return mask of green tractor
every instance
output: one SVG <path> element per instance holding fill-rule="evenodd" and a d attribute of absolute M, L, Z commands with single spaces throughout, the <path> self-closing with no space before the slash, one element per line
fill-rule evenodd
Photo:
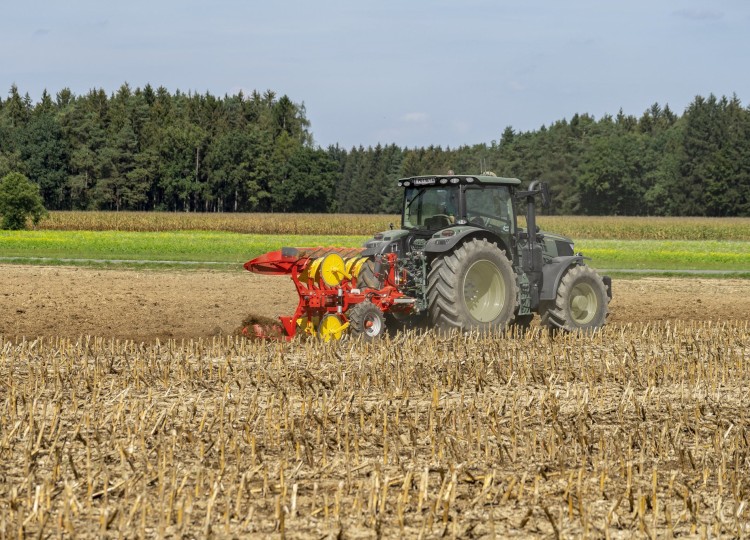
<path fill-rule="evenodd" d="M 381 290 L 387 275 L 383 263 L 387 254 L 396 253 L 396 276 L 401 276 L 397 288 L 414 302 L 408 310 L 387 309 L 375 327 L 405 327 L 420 324 L 445 330 L 474 331 L 499 331 L 511 325 L 527 328 L 536 312 L 541 316 L 541 324 L 553 330 L 572 331 L 591 331 L 605 325 L 612 295 L 610 278 L 599 274 L 585 263 L 583 254 L 575 253 L 573 241 L 562 236 L 541 231 L 536 226 L 536 198 L 540 197 L 544 208 L 550 203 L 547 183 L 534 182 L 524 191 L 519 180 L 488 175 L 447 175 L 405 178 L 397 182 L 404 191 L 401 227 L 376 234 L 359 256 L 369 257 L 358 273 L 358 286 Z M 526 228 L 518 224 L 519 212 L 525 210 Z M 367 328 L 360 323 L 361 333 L 367 334 Z"/>

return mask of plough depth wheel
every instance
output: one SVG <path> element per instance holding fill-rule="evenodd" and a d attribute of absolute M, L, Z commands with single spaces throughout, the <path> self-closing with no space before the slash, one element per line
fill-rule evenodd
<path fill-rule="evenodd" d="M 350 308 L 347 312 L 350 328 L 352 332 L 355 336 L 360 336 L 366 340 L 376 340 L 382 338 L 386 330 L 385 318 L 381 310 L 369 301 L 364 301 Z"/>

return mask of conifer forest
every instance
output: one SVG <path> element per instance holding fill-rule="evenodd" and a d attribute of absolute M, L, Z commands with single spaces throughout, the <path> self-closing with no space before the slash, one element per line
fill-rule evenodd
<path fill-rule="evenodd" d="M 394 144 L 346 148 L 336 145 L 323 148 L 316 144 L 304 104 L 271 91 L 219 96 L 124 84 L 113 93 L 95 88 L 80 96 L 65 88 L 54 95 L 45 92 L 36 103 L 14 85 L 0 102 L 0 177 L 18 171 L 38 184 L 48 210 L 146 210 L 202 212 L 297 212 L 398 213 L 402 198 L 396 178 L 424 174 L 495 172 L 499 176 L 548 181 L 553 194 L 552 214 L 573 215 L 750 216 L 750 109 L 737 97 L 698 96 L 680 113 L 656 102 L 638 117 L 621 112 L 597 118 L 584 112 L 526 132 L 499 125 L 497 140 L 456 147 L 405 148 Z"/>

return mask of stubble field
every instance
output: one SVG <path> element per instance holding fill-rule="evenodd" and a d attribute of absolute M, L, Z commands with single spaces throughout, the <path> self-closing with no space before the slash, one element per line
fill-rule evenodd
<path fill-rule="evenodd" d="M 289 279 L 220 272 L 145 272 L 76 268 L 4 266 L 0 304 L 0 535 L 11 536 L 131 537 L 136 536 L 339 538 L 452 537 L 564 537 L 745 536 L 750 533 L 750 440 L 747 411 L 750 383 L 750 283 L 744 280 L 668 279 L 616 280 L 610 325 L 595 337 L 549 336 L 536 330 L 523 337 L 400 335 L 376 345 L 347 341 L 329 344 L 301 340 L 289 344 L 248 342 L 231 334 L 249 311 L 269 316 L 292 312 L 295 300 Z"/>

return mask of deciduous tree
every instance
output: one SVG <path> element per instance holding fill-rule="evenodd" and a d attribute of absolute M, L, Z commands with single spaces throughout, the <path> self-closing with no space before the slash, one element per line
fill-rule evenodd
<path fill-rule="evenodd" d="M 0 182 L 0 214 L 2 218 L 2 228 L 13 230 L 25 229 L 28 218 L 36 225 L 47 213 L 42 201 L 38 185 L 30 181 L 27 177 L 20 173 L 13 172 L 4 176 Z"/>

